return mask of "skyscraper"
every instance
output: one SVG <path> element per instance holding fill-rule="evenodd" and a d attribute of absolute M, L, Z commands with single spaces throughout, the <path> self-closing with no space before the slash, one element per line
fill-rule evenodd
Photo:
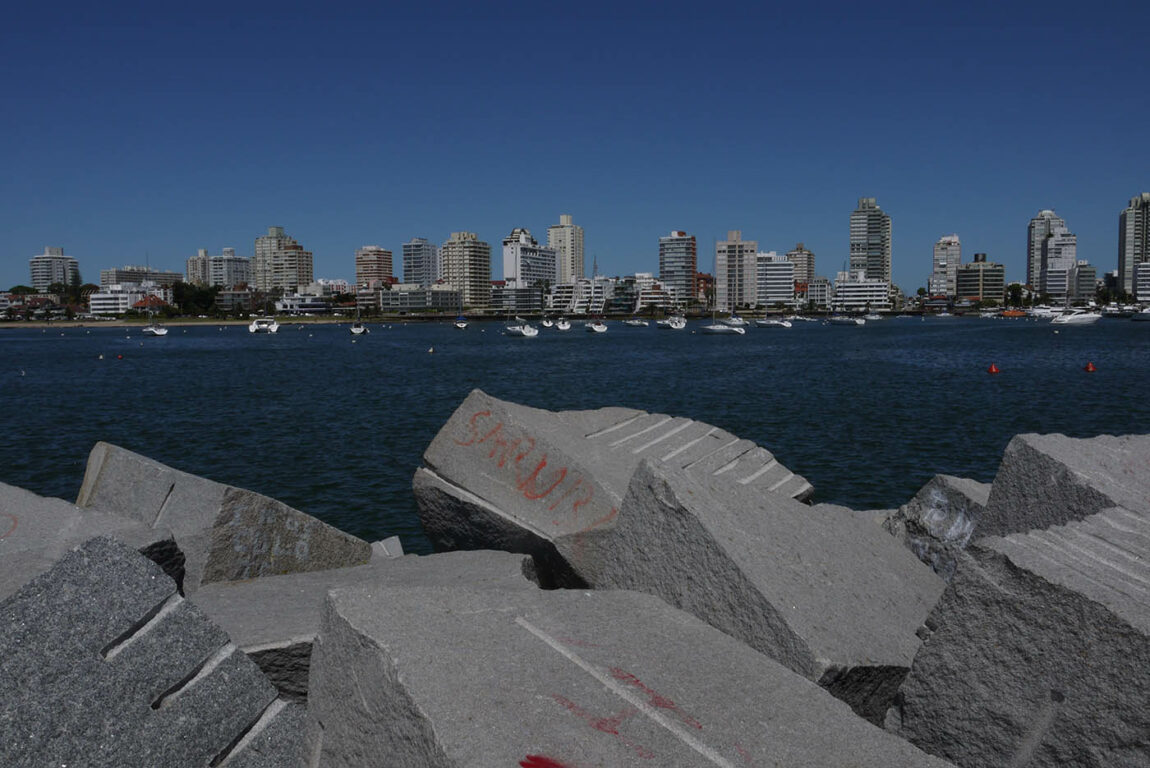
<path fill-rule="evenodd" d="M 794 249 L 786 253 L 786 259 L 794 264 L 794 280 L 799 283 L 808 283 L 815 279 L 815 254 L 804 247 L 804 243 L 799 242 Z"/>
<path fill-rule="evenodd" d="M 255 239 L 255 251 L 252 261 L 252 276 L 255 289 L 264 291 L 279 290 L 286 292 L 294 291 L 313 282 L 313 255 L 293 239 L 285 234 L 283 227 L 269 227 L 267 235 Z"/>
<path fill-rule="evenodd" d="M 850 272 L 863 271 L 868 280 L 883 280 L 890 284 L 892 276 L 892 230 L 891 217 L 877 205 L 875 198 L 859 198 L 857 209 L 850 216 L 849 267 Z"/>
<path fill-rule="evenodd" d="M 1039 279 L 1039 291 L 1057 300 L 1064 300 L 1073 293 L 1072 278 L 1077 263 L 1077 239 L 1075 234 L 1071 233 L 1063 226 L 1057 226 L 1042 242 Z"/>
<path fill-rule="evenodd" d="M 695 277 L 697 272 L 697 245 L 695 236 L 682 231 L 672 231 L 668 236 L 659 238 L 659 278 L 666 288 L 674 293 L 676 302 L 684 307 L 694 296 Z"/>
<path fill-rule="evenodd" d="M 728 231 L 728 239 L 716 243 L 715 307 L 722 311 L 733 311 L 742 306 L 754 306 L 757 302 L 757 241 L 743 241 L 739 230 Z"/>
<path fill-rule="evenodd" d="M 403 283 L 416 283 L 425 288 L 429 287 L 442 277 L 442 273 L 439 247 L 426 239 L 417 237 L 403 244 Z"/>
<path fill-rule="evenodd" d="M 51 284 L 60 283 L 70 286 L 79 283 L 80 277 L 78 262 L 74 257 L 65 256 L 63 247 L 46 247 L 44 253 L 36 255 L 29 260 L 31 286 L 41 293 L 46 292 Z"/>
<path fill-rule="evenodd" d="M 491 285 L 491 249 L 489 244 L 479 240 L 477 234 L 472 232 L 454 232 L 441 248 L 441 259 L 443 278 L 461 293 L 462 302 L 465 307 L 476 309 L 485 309 L 490 305 Z"/>
<path fill-rule="evenodd" d="M 1130 200 L 1130 204 L 1120 215 L 1118 258 L 1118 288 L 1127 293 L 1134 293 L 1134 276 L 1138 265 L 1150 260 L 1150 193 L 1143 193 Z"/>
<path fill-rule="evenodd" d="M 390 282 L 393 277 L 393 256 L 392 252 L 377 245 L 365 245 L 355 251 L 355 282 L 357 287 L 371 286 L 375 283 L 381 283 Z"/>
<path fill-rule="evenodd" d="M 560 224 L 548 226 L 548 247 L 555 250 L 559 256 L 557 282 L 562 283 L 569 283 L 584 276 L 584 234 L 582 226 L 574 225 L 572 214 L 560 214 Z"/>
<path fill-rule="evenodd" d="M 961 261 L 961 243 L 957 234 L 942 237 L 935 243 L 933 251 L 932 272 L 928 285 L 928 291 L 931 296 L 945 295 L 951 297 L 957 296 L 957 271 Z"/>
<path fill-rule="evenodd" d="M 1066 225 L 1064 220 L 1056 215 L 1054 211 L 1049 209 L 1043 209 L 1034 217 L 1030 221 L 1028 226 L 1027 251 L 1026 284 L 1039 290 L 1042 265 L 1042 253 L 1043 245 L 1048 235 L 1052 234 L 1057 228 L 1066 231 Z"/>
<path fill-rule="evenodd" d="M 524 228 L 516 228 L 502 241 L 503 267 L 503 276 L 508 288 L 530 288 L 545 282 L 548 286 L 561 282 L 557 280 L 561 258 L 555 249 L 548 247 L 541 247 L 528 230 Z"/>

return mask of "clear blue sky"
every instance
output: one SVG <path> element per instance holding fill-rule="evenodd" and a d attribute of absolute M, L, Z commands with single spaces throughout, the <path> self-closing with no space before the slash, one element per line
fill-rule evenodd
<path fill-rule="evenodd" d="M 1150 3 L 967 3 L 916 3 L 402 3 L 25 3 L 8 6 L 0 31 L 0 289 L 29 281 L 28 259 L 50 244 L 79 259 L 84 280 L 98 282 L 100 268 L 141 262 L 179 271 L 199 247 L 252 255 L 254 238 L 278 224 L 314 253 L 316 277 L 353 278 L 353 249 L 375 243 L 396 251 L 415 235 L 441 242 L 453 231 L 471 230 L 494 246 L 493 276 L 501 275 L 500 240 L 519 225 L 540 237 L 565 212 L 586 230 L 587 269 L 595 256 L 603 274 L 657 271 L 657 238 L 676 228 L 699 237 L 700 268 L 710 272 L 714 241 L 732 228 L 780 253 L 802 241 L 816 253 L 817 272 L 832 277 L 847 257 L 849 214 L 861 196 L 873 196 L 893 218 L 895 279 L 908 293 L 926 282 L 933 242 L 944 234 L 960 234 L 965 262 L 977 251 L 1007 265 L 1007 280 L 1023 278 L 1026 222 L 1041 208 L 1053 207 L 1079 236 L 1079 253 L 1104 271 L 1115 269 L 1118 214 L 1132 196 L 1150 189 L 1150 96 L 1146 89 Z"/>

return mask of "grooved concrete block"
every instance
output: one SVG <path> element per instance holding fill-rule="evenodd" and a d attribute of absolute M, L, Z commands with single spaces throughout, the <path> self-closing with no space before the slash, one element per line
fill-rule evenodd
<path fill-rule="evenodd" d="M 1014 437 L 1008 445 L 991 489 L 986 509 L 979 524 L 978 536 L 1007 534 L 1045 528 L 1077 520 L 1115 506 L 1122 506 L 1133 511 L 1150 513 L 1150 435 L 1103 436 L 1087 439 L 1078 439 L 1059 434 L 1022 434 Z"/>
<path fill-rule="evenodd" d="M 531 768 L 582 768 L 586 766 L 884 766 L 940 766 L 947 765 L 854 716 L 847 707 L 811 683 L 732 638 L 650 596 L 624 591 L 482 591 L 459 589 L 334 590 L 316 644 L 309 709 L 311 747 L 323 766 L 347 768 L 385 764 L 398 768 L 520 766 Z"/>
<path fill-rule="evenodd" d="M 939 474 L 922 487 L 912 500 L 889 516 L 884 523 L 886 530 L 899 539 L 921 560 L 948 582 L 953 576 L 958 552 L 965 548 L 975 530 L 987 504 L 991 485 L 969 479 Z"/>
<path fill-rule="evenodd" d="M 16 487 L 0 483 L 0 599 L 6 598 L 36 576 L 46 571 L 65 554 L 88 539 L 101 535 L 113 535 L 137 549 L 153 554 L 163 567 L 169 564 L 159 554 L 170 549 L 173 557 L 179 560 L 171 533 L 163 528 L 155 528 L 115 515 L 93 510 L 85 510 L 59 499 L 43 497 Z M 180 575 L 179 563 L 173 562 L 165 570 L 175 577 Z"/>
<path fill-rule="evenodd" d="M 146 525 L 169 527 L 186 558 L 185 592 L 191 594 L 204 583 L 358 565 L 370 560 L 371 545 L 271 498 L 185 473 L 102 441 L 91 452 L 77 504 L 83 508 L 98 509 L 132 518 Z"/>
<path fill-rule="evenodd" d="M 1040 531 L 976 540 L 961 557 L 954 579 L 928 622 L 930 633 L 887 719 L 887 728 L 929 751 L 965 766 L 1150 766 L 1150 515 L 1115 507 L 1078 521 Z"/>
<path fill-rule="evenodd" d="M 224 632 L 207 621 L 196 608 L 177 594 L 174 582 L 132 548 L 110 538 L 95 538 L 73 551 L 0 604 L 0 750 L 6 766 L 61 765 L 112 766 L 203 765 L 235 755 L 238 740 L 267 726 L 276 692 L 253 663 L 235 649 Z"/>
<path fill-rule="evenodd" d="M 393 559 L 378 557 L 363 566 L 205 585 L 190 598 L 211 620 L 225 629 L 236 644 L 255 661 L 285 697 L 299 700 L 307 697 L 312 642 L 318 630 L 324 599 L 331 589 L 359 586 L 369 589 L 381 589 L 397 586 L 453 586 L 512 590 L 537 588 L 524 575 L 524 556 L 502 552 L 474 551 L 446 553 L 427 556 L 410 555 Z"/>

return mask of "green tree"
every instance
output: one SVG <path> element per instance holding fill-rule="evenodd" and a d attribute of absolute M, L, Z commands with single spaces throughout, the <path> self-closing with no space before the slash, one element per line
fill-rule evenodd
<path fill-rule="evenodd" d="M 36 289 L 30 286 L 21 284 L 11 287 L 8 293 L 24 295 L 33 294 L 37 293 Z"/>

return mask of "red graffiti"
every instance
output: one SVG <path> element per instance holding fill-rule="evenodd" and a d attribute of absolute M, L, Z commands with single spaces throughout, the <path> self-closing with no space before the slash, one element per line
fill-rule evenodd
<path fill-rule="evenodd" d="M 624 722 L 635 714 L 636 710 L 632 708 L 628 708 L 610 717 L 596 717 L 565 697 L 553 693 L 552 698 L 585 722 L 595 730 L 615 737 L 626 746 L 634 751 L 641 759 L 650 759 L 654 757 L 654 753 L 642 746 L 636 744 L 620 733 L 619 728 Z"/>
<path fill-rule="evenodd" d="M 566 764 L 552 758 L 540 755 L 527 755 L 523 760 L 519 761 L 520 768 L 569 768 Z"/>
<path fill-rule="evenodd" d="M 612 667 L 609 672 L 616 680 L 636 688 L 648 696 L 649 704 L 654 707 L 671 711 L 679 717 L 686 725 L 698 729 L 702 729 L 702 724 L 682 711 L 672 700 L 660 694 L 647 686 L 634 675 L 616 667 Z"/>
<path fill-rule="evenodd" d="M 4 539 L 16 530 L 18 523 L 18 518 L 10 513 L 0 513 L 0 516 L 10 518 L 11 524 L 9 528 L 2 534 L 0 534 L 0 539 Z"/>

